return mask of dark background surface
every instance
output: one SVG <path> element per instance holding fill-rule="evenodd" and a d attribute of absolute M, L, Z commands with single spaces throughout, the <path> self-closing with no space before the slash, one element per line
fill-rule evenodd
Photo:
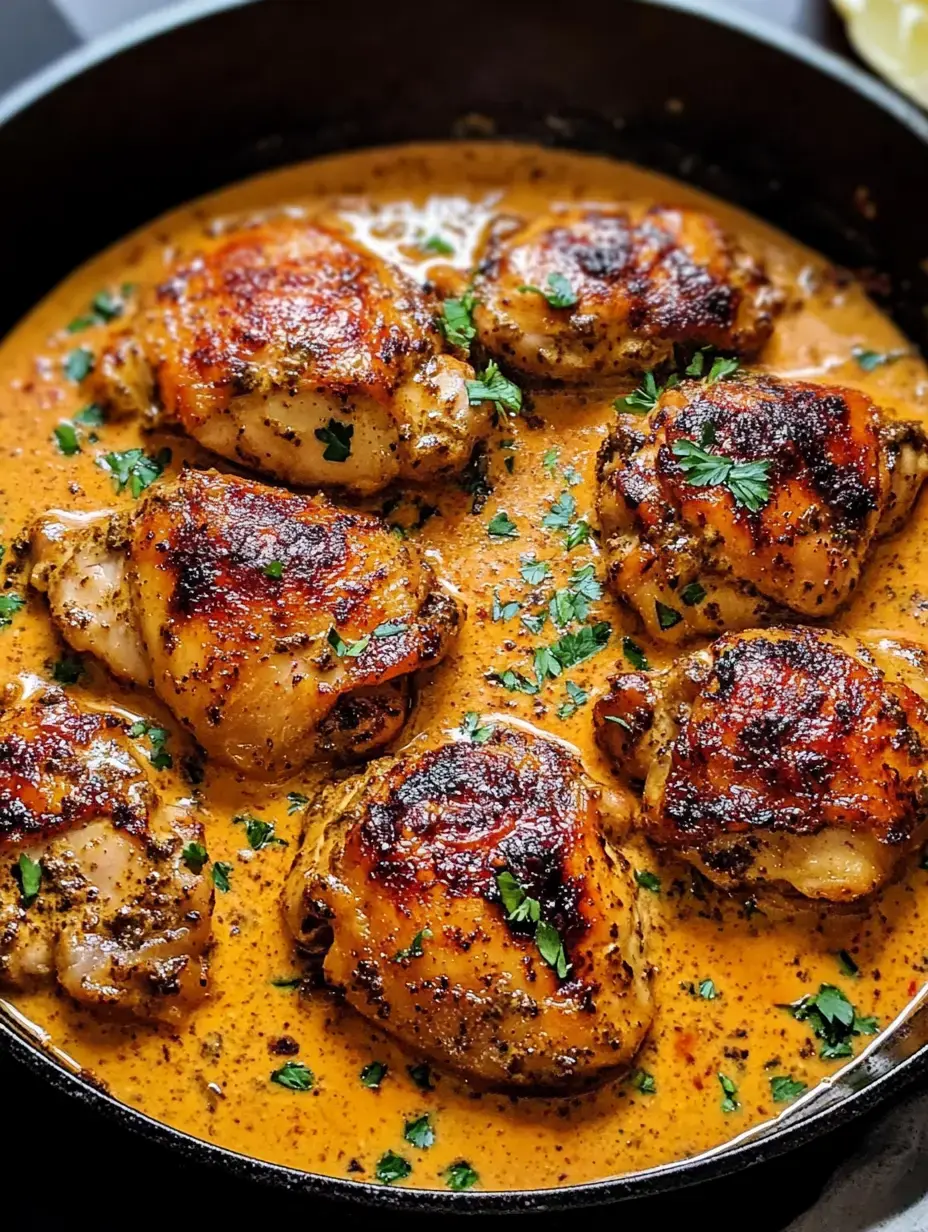
<path fill-rule="evenodd" d="M 278 1221 L 290 1214 L 318 1220 L 333 1215 L 350 1226 L 421 1225 L 432 1216 L 393 1217 L 342 1206 L 334 1207 L 253 1186 L 199 1165 L 187 1165 L 165 1150 L 144 1142 L 96 1114 L 87 1112 L 0 1053 L 0 1171 L 2 1186 L 0 1227 L 26 1226 L 21 1220 L 31 1213 L 31 1226 L 46 1227 L 59 1217 L 128 1219 L 142 1227 L 172 1219 L 221 1221 L 234 1226 L 261 1218 Z M 753 1232 L 778 1232 L 815 1201 L 834 1169 L 860 1149 L 867 1135 L 879 1129 L 878 1115 L 859 1119 L 800 1152 L 670 1197 L 644 1200 L 597 1212 L 532 1217 L 534 1226 L 553 1227 L 579 1217 L 603 1225 L 635 1220 L 657 1229 L 692 1220 L 749 1226 Z M 0 91 L 81 41 L 48 0 L 0 0 Z M 801 31 L 848 55 L 840 23 L 825 0 L 742 0 L 738 6 Z M 351 1138 L 352 1126 L 345 1125 L 346 1140 Z"/>

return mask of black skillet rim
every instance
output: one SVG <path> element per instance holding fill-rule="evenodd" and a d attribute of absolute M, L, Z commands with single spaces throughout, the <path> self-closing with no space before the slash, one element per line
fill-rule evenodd
<path fill-rule="evenodd" d="M 464 1214 L 549 1212 L 600 1206 L 626 1199 L 659 1194 L 725 1175 L 792 1150 L 888 1100 L 919 1076 L 928 1073 L 928 1044 L 834 1105 L 720 1153 L 672 1162 L 639 1173 L 555 1189 L 451 1192 L 391 1187 L 300 1171 L 248 1157 L 170 1127 L 118 1101 L 86 1077 L 70 1072 L 42 1047 L 27 1040 L 10 1025 L 0 1019 L 0 1045 L 14 1058 L 50 1082 L 54 1087 L 145 1138 L 173 1150 L 185 1159 L 307 1196 L 366 1204 L 383 1210 Z M 687 13 L 768 45 L 852 89 L 906 128 L 928 147 L 928 117 L 906 99 L 845 59 L 775 25 L 711 0 L 634 0 L 646 4 Z M 163 11 L 144 17 L 61 58 L 0 99 L 0 126 L 64 83 L 140 43 L 168 31 L 257 0 L 186 0 Z"/>

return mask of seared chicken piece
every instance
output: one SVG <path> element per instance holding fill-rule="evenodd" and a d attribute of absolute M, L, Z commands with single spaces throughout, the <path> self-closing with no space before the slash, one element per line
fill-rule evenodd
<path fill-rule="evenodd" d="M 676 849 L 719 886 L 778 890 L 837 902 L 861 898 L 886 883 L 904 854 L 923 839 L 928 810 L 928 652 L 889 641 L 864 642 L 825 631 L 781 628 L 727 636 L 658 673 L 622 673 L 611 680 L 611 692 L 595 704 L 594 719 L 598 740 L 627 780 L 644 780 L 641 826 L 655 842 Z"/>
<path fill-rule="evenodd" d="M 651 636 L 678 642 L 696 633 L 709 635 L 759 624 L 793 613 L 809 619 L 831 616 L 854 590 L 871 547 L 878 538 L 899 528 L 909 513 L 928 470 L 928 443 L 919 425 L 891 421 L 860 391 L 741 373 L 713 384 L 691 380 L 664 391 L 645 420 L 623 414 L 598 457 L 598 509 L 613 592 L 638 610 Z"/>
<path fill-rule="evenodd" d="M 402 727 L 408 710 L 408 674 L 440 660 L 462 614 L 413 547 L 397 539 L 379 518 L 341 509 L 322 496 L 301 495 L 213 472 L 190 471 L 173 482 L 153 486 L 132 513 L 106 513 L 91 521 L 54 512 L 41 521 L 34 536 L 33 584 L 47 591 L 53 620 L 73 648 L 97 655 L 117 677 L 150 686 L 212 756 L 247 773 L 284 773 L 318 757 L 363 755 L 387 743 Z"/>
<path fill-rule="evenodd" d="M 79 1003 L 173 1022 L 204 994 L 214 892 L 198 859 L 183 859 L 187 844 L 202 843 L 203 827 L 182 808 L 161 802 L 127 733 L 128 722 L 114 714 L 86 709 L 57 688 L 39 688 L 34 681 L 15 699 L 8 698 L 0 723 L 0 987 L 27 988 L 53 979 Z"/>
<path fill-rule="evenodd" d="M 632 1059 L 648 1028 L 653 1011 L 634 887 L 625 861 L 603 839 L 598 791 L 574 756 L 552 741 L 498 725 L 485 743 L 451 742 L 373 763 L 361 776 L 330 788 L 307 810 L 308 829 L 285 890 L 285 908 L 290 927 L 301 946 L 320 962 L 327 982 L 342 990 L 351 1005 L 392 1032 L 410 1048 L 492 1086 L 554 1089 L 600 1082 Z"/>
<path fill-rule="evenodd" d="M 178 259 L 161 285 L 142 291 L 137 316 L 113 338 L 85 383 L 90 396 L 122 414 L 157 410 L 215 453 L 299 486 L 338 485 L 362 493 L 375 492 L 395 480 L 432 480 L 461 470 L 488 429 L 488 404 L 471 406 L 465 382 L 475 376 L 469 364 L 444 352 L 434 304 L 411 279 L 349 238 L 312 221 L 285 219 L 242 228 L 213 241 L 200 253 Z"/>
<path fill-rule="evenodd" d="M 692 209 L 659 207 L 632 209 L 580 208 L 544 216 L 512 230 L 499 226 L 493 234 L 474 289 L 478 304 L 474 317 L 481 343 L 508 366 L 532 378 L 576 383 L 593 382 L 653 368 L 672 357 L 675 343 L 691 350 L 708 345 L 727 352 L 748 355 L 756 353 L 772 332 L 774 315 L 781 309 L 781 295 L 770 284 L 760 266 L 728 237 L 713 218 Z"/>

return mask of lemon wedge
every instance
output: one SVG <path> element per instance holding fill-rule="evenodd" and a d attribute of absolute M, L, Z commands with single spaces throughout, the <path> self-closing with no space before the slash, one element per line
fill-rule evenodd
<path fill-rule="evenodd" d="M 909 94 L 923 105 L 928 106 L 928 0 L 834 0 L 835 6 L 847 19 L 848 35 L 860 55 L 895 85 Z"/>

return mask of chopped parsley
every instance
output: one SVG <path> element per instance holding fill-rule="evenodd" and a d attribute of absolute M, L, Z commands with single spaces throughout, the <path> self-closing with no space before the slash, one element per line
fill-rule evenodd
<path fill-rule="evenodd" d="M 533 586 L 541 583 L 551 572 L 550 564 L 540 561 L 533 557 L 526 557 L 521 560 L 520 575 L 526 583 Z"/>
<path fill-rule="evenodd" d="M 685 370 L 685 375 L 692 378 L 701 378 L 705 377 L 707 385 L 712 385 L 734 374 L 741 367 L 738 359 L 719 356 L 712 357 L 713 352 L 711 347 L 703 347 L 695 353 Z M 706 363 L 710 363 L 708 374 L 706 372 Z"/>
<path fill-rule="evenodd" d="M 469 711 L 465 715 L 459 730 L 471 743 L 480 744 L 486 743 L 492 735 L 494 730 L 492 725 L 482 724 L 480 716 L 476 711 Z"/>
<path fill-rule="evenodd" d="M 615 409 L 620 412 L 642 415 L 651 411 L 664 391 L 673 387 L 679 383 L 679 377 L 675 374 L 670 376 L 663 386 L 659 386 L 653 373 L 649 371 L 645 375 L 640 385 L 630 394 L 616 398 L 614 402 Z"/>
<path fill-rule="evenodd" d="M 564 531 L 565 535 L 565 546 L 568 551 L 581 544 L 588 541 L 591 531 L 589 524 L 583 519 L 574 520 L 576 512 L 576 501 L 571 492 L 565 489 L 551 506 L 549 512 L 542 520 L 542 525 L 548 529 Z"/>
<path fill-rule="evenodd" d="M 14 592 L 0 593 L 0 629 L 11 625 L 13 616 L 25 606 L 26 602 L 21 596 Z"/>
<path fill-rule="evenodd" d="M 380 639 L 390 638 L 408 632 L 408 624 L 401 622 L 391 622 L 387 621 L 382 623 L 375 628 L 373 632 L 373 637 Z"/>
<path fill-rule="evenodd" d="M 807 1084 L 787 1076 L 775 1076 L 770 1078 L 771 1094 L 774 1102 L 781 1103 L 790 1102 L 807 1090 Z"/>
<path fill-rule="evenodd" d="M 650 671 L 650 664 L 643 650 L 634 640 L 627 636 L 623 637 L 622 647 L 624 656 L 634 669 L 641 671 Z"/>
<path fill-rule="evenodd" d="M 173 758 L 166 748 L 170 733 L 167 729 L 151 724 L 144 720 L 140 720 L 130 726 L 128 734 L 131 738 L 136 739 L 147 737 L 151 748 L 150 758 L 151 764 L 158 770 L 167 769 L 173 767 Z"/>
<path fill-rule="evenodd" d="M 309 802 L 309 798 L 304 794 L 299 792 L 290 792 L 287 797 L 288 803 L 288 815 L 292 815 L 296 813 L 306 806 Z"/>
<path fill-rule="evenodd" d="M 75 318 L 67 325 L 67 331 L 72 334 L 97 325 L 105 324 L 122 315 L 125 306 L 123 297 L 118 297 L 106 290 L 97 293 L 91 303 L 90 311 Z M 132 284 L 124 283 L 122 290 L 123 296 L 127 296 L 133 292 Z"/>
<path fill-rule="evenodd" d="M 672 450 L 688 483 L 698 487 L 723 486 L 731 493 L 737 506 L 746 508 L 753 513 L 759 511 L 770 500 L 769 475 L 771 461 L 736 462 L 723 454 L 712 453 L 692 440 L 681 439 L 674 442 Z"/>
<path fill-rule="evenodd" d="M 859 973 L 859 967 L 850 954 L 845 950 L 841 950 L 837 956 L 840 968 L 843 974 L 849 977 L 856 977 Z"/>
<path fill-rule="evenodd" d="M 103 426 L 105 419 L 105 414 L 103 408 L 95 403 L 90 403 L 77 412 L 73 417 L 74 421 L 84 426 L 91 427 L 98 427 Z"/>
<path fill-rule="evenodd" d="M 203 867 L 210 861 L 207 849 L 201 842 L 191 841 L 186 844 L 182 850 L 181 856 L 184 863 L 190 871 L 197 875 L 201 874 Z"/>
<path fill-rule="evenodd" d="M 64 359 L 63 368 L 65 376 L 73 382 L 80 382 L 93 370 L 95 360 L 93 351 L 86 347 L 81 346 L 69 352 Z"/>
<path fill-rule="evenodd" d="M 668 630 L 681 622 L 683 618 L 681 613 L 659 601 L 655 601 L 655 606 L 656 614 L 659 626 L 662 630 Z"/>
<path fill-rule="evenodd" d="M 271 980 L 270 982 L 273 987 L 283 990 L 296 990 L 302 984 L 302 977 L 298 975 L 290 977 L 283 977 Z"/>
<path fill-rule="evenodd" d="M 220 892 L 225 893 L 230 892 L 230 875 L 232 871 L 232 865 L 226 862 L 218 861 L 212 865 L 212 879 L 215 886 Z"/>
<path fill-rule="evenodd" d="M 283 563 L 279 560 L 273 560 L 267 564 L 263 570 L 264 576 L 272 580 L 282 580 L 284 569 Z"/>
<path fill-rule="evenodd" d="M 431 939 L 432 933 L 430 929 L 426 927 L 418 932 L 413 938 L 409 946 L 405 948 L 398 950 L 394 956 L 394 961 L 399 962 L 410 959 L 414 959 L 422 957 L 424 953 L 424 941 Z"/>
<path fill-rule="evenodd" d="M 154 458 L 148 455 L 140 448 L 134 448 L 121 452 L 112 452 L 105 455 L 102 460 L 106 467 L 110 471 L 116 491 L 121 492 L 128 486 L 133 497 L 137 499 L 162 473 L 171 460 L 172 454 L 170 448 L 162 448 Z"/>
<path fill-rule="evenodd" d="M 559 706 L 556 712 L 558 718 L 564 720 L 571 717 L 579 708 L 587 703 L 590 695 L 584 690 L 569 680 L 565 683 L 568 699 Z"/>
<path fill-rule="evenodd" d="M 322 455 L 324 460 L 336 463 L 344 463 L 351 454 L 351 441 L 354 434 L 354 425 L 330 418 L 327 427 L 314 429 L 315 438 L 326 446 Z"/>
<path fill-rule="evenodd" d="M 580 472 L 576 470 L 573 466 L 568 465 L 563 468 L 562 473 L 569 486 L 576 486 L 582 483 L 582 476 Z"/>
<path fill-rule="evenodd" d="M 432 1079 L 432 1073 L 431 1068 L 428 1063 L 423 1062 L 411 1066 L 407 1066 L 407 1072 L 410 1078 L 417 1087 L 424 1090 L 431 1090 L 435 1089 Z"/>
<path fill-rule="evenodd" d="M 392 1151 L 387 1151 L 379 1160 L 376 1166 L 376 1179 L 383 1184 L 390 1184 L 396 1181 L 404 1179 L 409 1176 L 412 1170 L 411 1164 L 403 1157 Z"/>
<path fill-rule="evenodd" d="M 443 302 L 442 313 L 439 323 L 446 340 L 452 346 L 468 350 L 477 332 L 473 319 L 473 311 L 478 301 L 469 289 L 459 298 L 449 298 Z"/>
<path fill-rule="evenodd" d="M 41 864 L 22 852 L 14 869 L 14 875 L 19 884 L 23 905 L 28 908 L 35 900 L 39 892 L 42 875 Z"/>
<path fill-rule="evenodd" d="M 312 1070 L 300 1061 L 289 1061 L 270 1074 L 270 1081 L 289 1090 L 301 1092 L 310 1091 L 313 1087 L 315 1079 Z"/>
<path fill-rule="evenodd" d="M 379 1089 L 382 1082 L 388 1071 L 388 1067 L 385 1063 L 375 1060 L 364 1066 L 360 1072 L 360 1081 L 365 1087 L 375 1090 Z"/>
<path fill-rule="evenodd" d="M 478 404 L 484 401 L 491 401 L 497 409 L 512 414 L 518 414 L 522 408 L 522 390 L 503 375 L 495 361 L 490 361 L 476 380 L 465 381 L 470 404 Z"/>
<path fill-rule="evenodd" d="M 552 446 L 547 449 L 542 459 L 542 465 L 549 475 L 553 475 L 559 456 L 559 448 Z"/>
<path fill-rule="evenodd" d="M 356 658 L 362 654 L 371 641 L 371 635 L 366 635 L 352 642 L 347 642 L 343 640 L 333 625 L 327 636 L 327 642 L 339 658 Z"/>
<path fill-rule="evenodd" d="M 514 923 L 531 923 L 535 925 L 534 937 L 535 943 L 544 961 L 554 969 L 559 979 L 565 979 L 571 969 L 560 934 L 554 925 L 541 918 L 541 906 L 538 900 L 531 897 L 511 872 L 506 870 L 497 874 L 495 880 L 506 915 L 507 921 Z"/>
<path fill-rule="evenodd" d="M 488 525 L 488 533 L 491 538 L 502 539 L 514 539 L 519 537 L 519 533 L 515 524 L 504 510 L 493 517 Z"/>
<path fill-rule="evenodd" d="M 707 1000 L 716 1000 L 719 994 L 713 980 L 709 979 L 704 979 L 698 984 L 697 989 L 698 996 L 702 999 Z"/>
<path fill-rule="evenodd" d="M 85 668 L 82 659 L 77 656 L 64 656 L 53 664 L 52 670 L 53 680 L 62 685 L 74 685 L 85 673 Z"/>
<path fill-rule="evenodd" d="M 430 1148 L 435 1143 L 435 1134 L 428 1112 L 413 1120 L 405 1122 L 403 1139 L 418 1149 L 423 1150 Z"/>
<path fill-rule="evenodd" d="M 72 422 L 62 421 L 54 429 L 54 436 L 60 452 L 64 455 L 70 457 L 80 452 L 80 445 L 77 431 Z"/>
<path fill-rule="evenodd" d="M 583 626 L 574 632 L 566 633 L 549 648 L 545 648 L 544 653 L 545 675 L 556 677 L 561 674 L 561 669 L 567 670 L 602 650 L 608 643 L 611 633 L 611 625 L 607 622 L 598 622 L 591 626 Z M 539 683 L 544 676 L 539 675 Z"/>
<path fill-rule="evenodd" d="M 561 309 L 574 307 L 579 301 L 579 297 L 573 289 L 569 281 L 562 273 L 552 272 L 547 276 L 545 288 L 529 284 L 523 284 L 518 288 L 521 293 L 535 293 L 543 296 L 549 305 L 554 308 Z"/>
<path fill-rule="evenodd" d="M 853 348 L 852 353 L 853 357 L 863 372 L 870 373 L 882 366 L 890 364 L 906 356 L 908 352 L 904 351 L 881 352 L 857 346 Z"/>
<path fill-rule="evenodd" d="M 498 594 L 498 590 L 494 587 L 491 614 L 493 622 L 505 622 L 511 619 L 519 612 L 521 605 L 518 601 L 501 602 Z"/>
<path fill-rule="evenodd" d="M 498 684 L 510 691 L 532 695 L 539 692 L 539 684 L 530 680 L 524 674 L 512 669 L 507 669 L 501 672 L 493 670 L 487 674 L 487 678 L 490 682 Z"/>
<path fill-rule="evenodd" d="M 738 1097 L 737 1086 L 731 1078 L 719 1072 L 717 1076 L 723 1092 L 723 1098 L 721 1102 L 722 1111 L 726 1113 L 732 1113 L 736 1111 L 741 1107 Z"/>
<path fill-rule="evenodd" d="M 463 1160 L 459 1160 L 449 1166 L 444 1175 L 449 1189 L 455 1192 L 461 1192 L 472 1188 L 479 1180 L 478 1174 L 469 1163 Z"/>
<path fill-rule="evenodd" d="M 547 612 L 543 612 L 535 614 L 523 614 L 521 618 L 521 623 L 531 634 L 536 635 L 540 634 L 544 627 L 547 617 Z"/>
<path fill-rule="evenodd" d="M 449 256 L 453 256 L 455 251 L 454 246 L 439 234 L 431 234 L 423 239 L 418 243 L 418 247 L 422 252 L 433 255 Z"/>
<path fill-rule="evenodd" d="M 859 1017 L 852 1004 L 840 989 L 832 985 L 822 984 L 816 994 L 807 996 L 792 1004 L 782 1007 L 788 1010 L 796 1020 L 808 1022 L 817 1038 L 821 1040 L 820 1057 L 827 1060 L 846 1058 L 853 1054 L 851 1041 L 853 1036 L 877 1034 L 879 1029 L 876 1017 Z"/>
<path fill-rule="evenodd" d="M 685 606 L 694 606 L 699 604 L 705 600 L 707 593 L 705 589 L 697 579 L 684 587 L 680 593 L 680 597 Z"/>
<path fill-rule="evenodd" d="M 643 1069 L 639 1068 L 633 1074 L 631 1080 L 633 1087 L 642 1094 L 651 1095 L 656 1094 L 657 1088 L 655 1079 L 651 1073 Z"/>
<path fill-rule="evenodd" d="M 648 870 L 635 870 L 634 877 L 637 884 L 642 888 L 654 893 L 660 893 L 661 887 L 661 882 L 659 876 Z"/>
<path fill-rule="evenodd" d="M 275 826 L 273 822 L 269 822 L 248 813 L 244 813 L 235 816 L 232 824 L 242 824 L 245 828 L 246 837 L 250 847 L 257 852 L 271 845 L 288 846 L 287 841 L 275 835 Z"/>

